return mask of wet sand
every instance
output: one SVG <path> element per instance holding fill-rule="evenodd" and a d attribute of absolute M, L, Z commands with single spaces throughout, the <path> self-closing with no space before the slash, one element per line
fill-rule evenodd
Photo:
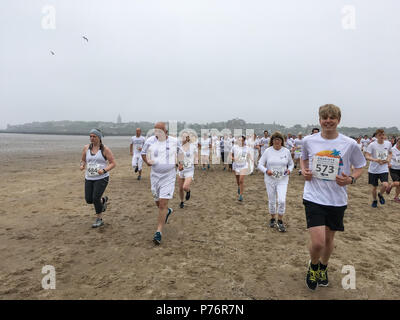
<path fill-rule="evenodd" d="M 127 148 L 113 148 L 118 166 L 111 174 L 110 183 L 106 191 L 111 201 L 104 217 L 105 226 L 98 229 L 90 228 L 95 219 L 94 208 L 84 202 L 84 175 L 79 170 L 80 153 L 57 152 L 48 157 L 43 153 L 3 155 L 0 188 L 0 295 L 1 299 L 398 299 L 400 292 L 399 274 L 400 256 L 400 206 L 392 201 L 393 194 L 386 196 L 387 204 L 376 209 L 371 208 L 366 168 L 361 179 L 353 186 L 349 186 L 349 205 L 345 215 L 345 233 L 337 233 L 334 252 L 329 265 L 330 287 L 311 292 L 305 287 L 305 275 L 309 257 L 307 247 L 308 239 L 302 202 L 303 178 L 292 173 L 288 190 L 286 215 L 287 233 L 281 233 L 268 227 L 267 197 L 261 172 L 245 178 L 244 203 L 237 202 L 237 190 L 234 174 L 222 171 L 222 166 L 215 166 L 209 171 L 196 170 L 191 197 L 184 209 L 180 209 L 177 188 L 171 206 L 175 210 L 164 230 L 162 246 L 155 247 L 152 238 L 156 228 L 157 214 L 150 190 L 149 169 L 145 167 L 142 181 L 138 181 L 131 167 L 131 158 Z M 41 272 L 43 265 L 54 265 L 56 272 L 56 290 L 45 290 L 40 286 L 43 276 Z M 353 265 L 356 271 L 356 290 L 344 290 L 341 283 L 344 276 L 341 272 L 343 265 Z"/>

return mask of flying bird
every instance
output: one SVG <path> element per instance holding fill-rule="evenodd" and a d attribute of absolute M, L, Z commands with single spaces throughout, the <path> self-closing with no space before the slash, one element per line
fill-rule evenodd
<path fill-rule="evenodd" d="M 51 54 L 54 55 L 55 55 L 54 51 L 50 51 Z"/>
<path fill-rule="evenodd" d="M 84 36 L 82 38 L 88 42 L 88 38 Z"/>

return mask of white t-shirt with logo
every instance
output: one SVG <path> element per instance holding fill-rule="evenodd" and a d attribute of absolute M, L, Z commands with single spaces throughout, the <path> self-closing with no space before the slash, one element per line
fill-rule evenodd
<path fill-rule="evenodd" d="M 138 150 L 144 147 L 143 146 L 145 142 L 145 138 L 143 136 L 137 137 L 138 136 L 133 136 L 131 139 L 131 143 L 133 146 L 133 151 L 134 155 L 140 155 L 141 151 L 142 150 Z"/>
<path fill-rule="evenodd" d="M 146 155 L 148 160 L 154 161 L 151 167 L 151 174 L 161 176 L 165 174 L 170 174 L 175 175 L 175 171 L 178 152 L 178 142 L 177 138 L 169 136 L 163 141 L 159 141 L 156 136 L 152 136 L 146 140 L 141 153 L 142 155 Z"/>
<path fill-rule="evenodd" d="M 400 150 L 398 149 L 397 149 L 396 145 L 390 150 L 392 151 L 391 168 L 396 170 L 400 170 Z"/>
<path fill-rule="evenodd" d="M 247 162 L 250 152 L 250 147 L 246 146 L 233 145 L 232 151 L 234 158 L 233 168 L 234 170 L 239 169 L 247 169 L 248 167 L 248 160 Z"/>
<path fill-rule="evenodd" d="M 372 158 L 384 160 L 386 160 L 388 156 L 391 152 L 392 146 L 390 142 L 389 141 L 385 141 L 381 144 L 378 143 L 378 141 L 374 141 L 368 145 L 366 152 L 370 154 L 371 154 Z M 388 165 L 387 163 L 382 165 L 376 162 L 371 161 L 369 167 L 368 172 L 373 174 L 377 174 L 386 173 L 390 170 L 388 170 Z"/>
<path fill-rule="evenodd" d="M 187 143 L 183 145 L 180 145 L 180 151 L 183 155 L 183 164 L 184 170 L 190 170 L 194 168 L 195 160 L 195 156 L 198 152 L 198 149 L 196 145 L 192 143 Z"/>
<path fill-rule="evenodd" d="M 341 134 L 335 139 L 324 139 L 320 133 L 303 138 L 302 156 L 300 157 L 304 160 L 309 160 L 309 168 L 314 171 L 311 181 L 305 181 L 303 199 L 322 205 L 333 206 L 343 206 L 347 205 L 347 190 L 346 186 L 342 187 L 337 184 L 335 180 L 329 180 L 322 178 L 325 173 L 328 178 L 332 175 L 331 171 L 339 175 L 343 173 L 350 175 L 352 165 L 355 168 L 361 168 L 366 165 L 366 161 L 355 140 Z"/>

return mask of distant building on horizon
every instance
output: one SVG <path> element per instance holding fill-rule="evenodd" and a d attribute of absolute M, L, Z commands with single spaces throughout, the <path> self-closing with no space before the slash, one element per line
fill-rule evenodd
<path fill-rule="evenodd" d="M 120 113 L 117 118 L 117 124 L 121 124 L 122 123 L 122 119 Z"/>

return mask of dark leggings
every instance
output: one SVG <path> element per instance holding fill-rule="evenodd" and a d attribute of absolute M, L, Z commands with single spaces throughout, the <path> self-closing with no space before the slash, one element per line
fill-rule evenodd
<path fill-rule="evenodd" d="M 94 204 L 96 214 L 99 214 L 103 212 L 103 204 L 101 198 L 107 186 L 109 181 L 109 177 L 108 177 L 98 180 L 86 180 L 85 178 L 85 199 L 88 204 Z"/>

